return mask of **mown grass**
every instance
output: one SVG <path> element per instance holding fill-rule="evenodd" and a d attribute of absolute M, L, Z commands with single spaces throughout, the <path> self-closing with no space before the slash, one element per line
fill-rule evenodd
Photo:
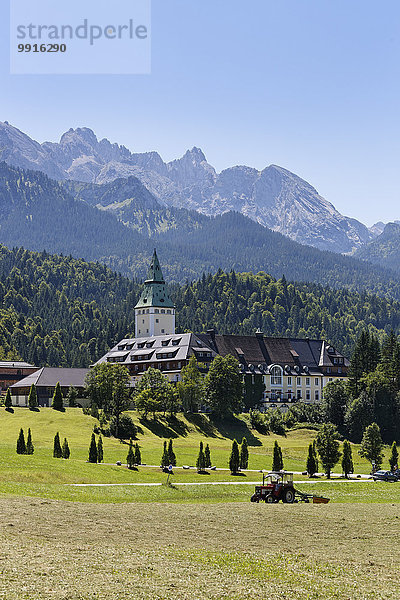
<path fill-rule="evenodd" d="M 0 500 L 0 554 L 1 564 L 0 597 L 9 600 L 100 600 L 156 599 L 209 600 L 303 599 L 314 600 L 397 600 L 400 596 L 400 586 L 397 573 L 400 556 L 398 541 L 400 530 L 397 506 L 364 504 L 294 505 L 261 505 L 246 503 L 181 505 L 160 503 L 119 505 L 83 504 L 18 498 Z"/>

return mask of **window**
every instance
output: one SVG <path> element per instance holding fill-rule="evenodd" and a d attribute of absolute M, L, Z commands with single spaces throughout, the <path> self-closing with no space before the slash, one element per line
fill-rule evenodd
<path fill-rule="evenodd" d="M 333 380 L 333 378 L 329 378 L 329 382 L 332 382 Z"/>
<path fill-rule="evenodd" d="M 311 395 L 310 390 L 306 390 L 306 400 L 310 400 L 311 399 Z"/>
<path fill-rule="evenodd" d="M 297 386 L 301 386 L 301 377 L 297 377 Z"/>
<path fill-rule="evenodd" d="M 301 390 L 297 390 L 297 399 L 301 399 Z"/>
<path fill-rule="evenodd" d="M 327 373 L 331 373 L 331 367 L 327 367 Z"/>
<path fill-rule="evenodd" d="M 315 401 L 319 401 L 319 391 L 317 390 L 315 390 Z"/>
<path fill-rule="evenodd" d="M 118 350 L 124 350 L 125 349 L 125 345 L 119 345 L 118 348 Z"/>
<path fill-rule="evenodd" d="M 171 314 L 171 310 L 167 310 L 167 312 L 166 310 L 167 314 Z"/>
<path fill-rule="evenodd" d="M 155 323 L 159 323 L 159 319 L 157 317 L 155 321 L 157 322 Z"/>
<path fill-rule="evenodd" d="M 292 397 L 292 391 L 290 390 L 288 390 L 287 395 L 288 399 L 290 400 Z"/>
<path fill-rule="evenodd" d="M 165 333 L 165 329 L 161 329 L 161 333 Z"/>
<path fill-rule="evenodd" d="M 292 378 L 290 375 L 287 379 L 287 383 L 289 387 L 290 386 L 292 385 Z"/>
<path fill-rule="evenodd" d="M 159 314 L 159 309 L 156 308 L 155 310 L 155 314 Z"/>
<path fill-rule="evenodd" d="M 140 342 L 142 343 L 138 343 L 137 347 L 141 349 L 144 348 L 145 344 L 145 342 Z"/>
<path fill-rule="evenodd" d="M 342 368 L 340 367 L 338 367 L 338 373 L 342 373 Z"/>
<path fill-rule="evenodd" d="M 318 386 L 319 384 L 319 379 L 317 378 L 315 378 L 315 385 Z"/>
<path fill-rule="evenodd" d="M 163 340 L 161 343 L 162 346 L 166 346 L 168 345 L 170 340 Z"/>
<path fill-rule="evenodd" d="M 310 377 L 306 377 L 306 386 L 310 386 Z"/>
<path fill-rule="evenodd" d="M 161 309 L 161 314 L 165 314 L 165 309 Z"/>
<path fill-rule="evenodd" d="M 145 322 L 144 318 L 142 321 L 143 325 Z"/>
<path fill-rule="evenodd" d="M 271 385 L 282 385 L 282 371 L 280 367 L 278 366 L 274 366 L 271 370 Z"/>

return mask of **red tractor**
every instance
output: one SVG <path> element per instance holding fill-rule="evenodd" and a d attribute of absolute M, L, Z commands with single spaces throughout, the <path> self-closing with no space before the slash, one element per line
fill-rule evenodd
<path fill-rule="evenodd" d="M 255 487 L 255 492 L 252 496 L 250 501 L 255 502 L 264 501 L 267 503 L 275 503 L 281 501 L 285 503 L 294 503 L 296 494 L 293 482 L 293 474 L 286 472 L 271 472 L 266 475 L 268 476 L 263 475 L 263 484 Z"/>
<path fill-rule="evenodd" d="M 276 503 L 281 500 L 283 503 L 306 502 L 321 503 L 325 504 L 329 502 L 329 499 L 322 496 L 317 496 L 313 494 L 308 494 L 294 488 L 293 481 L 293 473 L 282 471 L 277 472 L 275 471 L 263 476 L 263 484 L 255 487 L 255 492 L 251 497 L 251 502 L 258 502 L 263 501 L 267 503 Z"/>

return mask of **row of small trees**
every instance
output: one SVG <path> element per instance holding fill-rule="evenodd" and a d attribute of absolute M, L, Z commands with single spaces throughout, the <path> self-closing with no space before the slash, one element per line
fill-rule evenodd
<path fill-rule="evenodd" d="M 64 402 L 61 387 L 58 381 L 53 394 L 51 407 L 55 410 L 62 412 L 64 411 Z M 30 388 L 28 399 L 28 408 L 32 411 L 39 411 L 37 392 L 35 384 L 32 384 Z M 76 389 L 71 386 L 68 391 L 67 400 L 70 407 L 75 407 L 78 393 Z M 8 412 L 13 412 L 12 405 L 12 399 L 10 390 L 8 387 L 6 394 L 4 405 Z"/>
<path fill-rule="evenodd" d="M 34 446 L 32 441 L 31 428 L 28 429 L 27 441 L 25 443 L 25 437 L 23 429 L 21 427 L 17 442 L 16 450 L 17 454 L 30 455 L 34 454 Z"/>

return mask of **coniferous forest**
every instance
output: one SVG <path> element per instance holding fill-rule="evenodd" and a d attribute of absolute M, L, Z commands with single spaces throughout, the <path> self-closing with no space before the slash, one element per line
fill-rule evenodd
<path fill-rule="evenodd" d="M 79 259 L 0 246 L 0 358 L 21 358 L 38 366 L 87 366 L 102 356 L 110 346 L 123 337 L 134 335 L 134 307 L 140 292 L 140 282 L 131 280 L 98 263 L 89 263 Z M 220 333 L 253 334 L 259 327 L 267 335 L 324 338 L 349 356 L 361 332 L 367 329 L 381 340 L 393 329 L 397 334 L 400 330 L 400 303 L 395 300 L 307 283 L 287 282 L 284 277 L 278 280 L 265 273 L 225 273 L 220 270 L 214 275 L 203 275 L 199 280 L 181 285 L 173 284 L 169 291 L 177 306 L 177 330 L 202 332 L 213 326 Z"/>

